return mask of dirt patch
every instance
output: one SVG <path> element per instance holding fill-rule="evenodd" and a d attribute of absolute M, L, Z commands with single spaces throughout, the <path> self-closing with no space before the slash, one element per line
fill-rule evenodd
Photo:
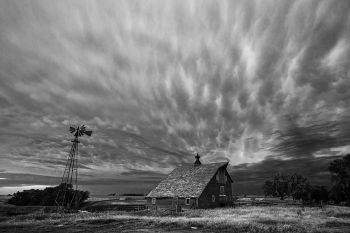
<path fill-rule="evenodd" d="M 341 227 L 349 227 L 350 230 L 350 223 L 348 222 L 334 221 L 330 221 L 328 222 L 327 222 L 323 225 L 326 227 L 336 227 L 334 228 Z"/>
<path fill-rule="evenodd" d="M 350 218 L 350 213 L 338 213 L 340 214 L 335 214 L 334 217 L 339 218 Z"/>
<path fill-rule="evenodd" d="M 79 223 L 95 225 L 98 224 L 96 225 L 101 224 L 99 225 L 104 224 L 109 224 L 114 222 L 118 222 L 117 221 L 116 219 L 97 219 L 93 220 L 83 220 L 77 221 L 78 225 Z"/>
<path fill-rule="evenodd" d="M 260 223 L 266 225 L 276 225 L 280 224 L 284 225 L 289 224 L 289 225 L 291 224 L 295 224 L 298 222 L 294 221 L 281 221 L 269 219 L 261 219 L 263 220 L 258 220 L 257 223 Z"/>

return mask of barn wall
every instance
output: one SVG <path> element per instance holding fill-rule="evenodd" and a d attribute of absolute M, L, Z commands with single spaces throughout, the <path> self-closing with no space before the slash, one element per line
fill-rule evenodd
<path fill-rule="evenodd" d="M 180 205 L 184 208 L 212 208 L 223 206 L 231 206 L 233 198 L 232 197 L 232 188 L 233 190 L 232 182 L 225 168 L 220 168 L 217 172 L 212 178 L 198 199 L 198 207 L 197 207 L 196 202 L 196 198 L 190 198 L 190 205 L 185 205 L 186 198 L 178 198 L 178 205 Z M 156 198 L 156 204 L 152 205 L 152 198 L 147 197 L 147 206 L 154 206 L 166 208 L 175 208 L 176 201 L 172 198 Z M 220 196 L 220 186 L 225 186 L 225 196 Z M 212 202 L 212 195 L 215 195 L 215 203 Z M 217 178 L 217 173 L 220 173 L 219 180 L 218 182 Z M 224 176 L 228 177 L 225 182 Z"/>
<path fill-rule="evenodd" d="M 223 177 L 219 177 L 219 182 L 217 181 L 216 174 L 215 174 L 206 187 L 199 198 L 198 204 L 199 204 L 198 208 L 213 208 L 223 206 L 230 206 L 232 203 L 232 185 L 231 181 L 228 177 L 225 183 Z M 224 186 L 225 192 L 225 197 L 220 196 L 220 186 Z M 220 168 L 223 169 L 221 174 L 225 174 L 227 176 L 228 174 L 225 168 Z M 215 202 L 212 202 L 212 195 L 215 195 Z M 217 174 L 220 171 L 218 170 Z"/>
<path fill-rule="evenodd" d="M 196 198 L 190 198 L 190 205 L 186 205 L 186 198 L 178 198 L 178 201 L 172 198 L 156 198 L 156 204 L 154 205 L 152 203 L 152 198 L 147 197 L 146 199 L 147 201 L 147 206 L 155 206 L 161 207 L 168 208 L 174 207 L 176 204 L 181 205 L 182 208 L 196 208 Z"/>
<path fill-rule="evenodd" d="M 161 206 L 171 206 L 173 202 L 173 198 L 156 198 L 156 204 L 154 205 Z M 153 205 L 152 202 L 152 198 L 147 198 L 147 205 L 148 205 L 152 206 Z"/>

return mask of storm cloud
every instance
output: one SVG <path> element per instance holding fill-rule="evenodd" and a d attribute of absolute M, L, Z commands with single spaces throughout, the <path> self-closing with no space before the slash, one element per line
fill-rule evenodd
<path fill-rule="evenodd" d="M 276 161 L 312 160 L 323 156 L 339 156 L 348 150 L 350 136 L 348 124 L 350 91 L 350 2 L 346 0 L 304 0 L 284 1 L 280 0 L 252 1 L 239 0 L 231 1 L 155 1 L 55 1 L 33 0 L 24 2 L 11 0 L 0 2 L 0 168 L 10 173 L 26 173 L 60 176 L 70 145 L 69 125 L 84 123 L 94 131 L 92 138 L 82 138 L 80 159 L 81 173 L 107 179 L 134 172 L 142 177 L 151 172 L 166 174 L 179 164 L 193 161 L 193 154 L 201 153 L 203 162 L 229 160 L 232 165 L 250 164 L 263 164 L 272 158 Z"/>

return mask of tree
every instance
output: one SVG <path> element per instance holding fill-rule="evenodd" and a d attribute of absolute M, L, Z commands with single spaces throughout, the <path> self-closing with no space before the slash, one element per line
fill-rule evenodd
<path fill-rule="evenodd" d="M 262 187 L 264 191 L 265 196 L 269 196 L 280 197 L 282 201 L 286 195 L 287 196 L 288 196 L 290 192 L 289 188 L 289 184 L 290 180 L 289 176 L 281 173 L 277 173 L 273 178 L 273 179 L 271 182 L 270 180 L 266 181 Z"/>
<path fill-rule="evenodd" d="M 330 171 L 332 180 L 333 186 L 331 189 L 330 194 L 331 198 L 337 203 L 347 201 L 345 202 L 350 203 L 350 154 L 346 154 L 343 158 L 332 161 L 329 166 L 328 169 Z"/>
<path fill-rule="evenodd" d="M 303 200 L 301 201 L 306 202 L 310 201 L 312 187 L 309 182 L 304 182 L 306 183 L 299 184 L 293 192 L 292 196 L 294 200 Z"/>
<path fill-rule="evenodd" d="M 290 192 L 293 198 L 293 200 L 300 200 L 300 199 L 304 201 L 307 199 L 311 190 L 311 186 L 308 180 L 303 176 L 299 174 L 295 173 L 290 178 Z"/>
<path fill-rule="evenodd" d="M 324 201 L 322 202 L 327 202 L 329 198 L 328 197 L 328 190 L 323 186 L 313 186 L 311 190 L 311 194 L 310 197 L 312 201 L 319 202 Z"/>
<path fill-rule="evenodd" d="M 287 196 L 290 194 L 289 185 L 290 180 L 288 175 L 282 174 L 283 173 L 277 173 L 274 177 L 274 179 L 273 183 L 276 195 L 276 196 L 280 197 L 281 200 L 284 200 L 285 196 Z"/>
<path fill-rule="evenodd" d="M 12 199 L 11 197 L 8 201 L 9 204 L 18 205 L 33 205 L 52 206 L 56 205 L 55 201 L 58 193 L 62 188 L 62 186 L 66 184 L 60 184 L 59 186 L 53 187 L 48 187 L 43 190 L 33 189 L 29 190 L 25 190 L 21 192 L 14 193 Z M 79 205 L 89 197 L 89 193 L 90 192 L 77 190 L 75 194 L 75 190 L 71 187 L 73 186 L 69 184 L 66 196 L 68 200 L 71 200 L 74 195 L 76 195 L 78 201 L 78 205 Z"/>
<path fill-rule="evenodd" d="M 268 180 L 269 181 L 265 181 L 265 182 L 262 188 L 263 188 L 264 194 L 266 196 L 273 196 L 275 195 L 273 182 Z"/>
<path fill-rule="evenodd" d="M 285 197 L 291 195 L 294 200 L 306 200 L 310 199 L 311 186 L 307 179 L 303 176 L 299 174 L 295 174 L 291 175 L 280 173 L 276 173 L 272 181 L 269 180 L 264 182 L 263 188 L 265 196 L 269 196 L 280 197 L 281 200 L 284 200 Z"/>

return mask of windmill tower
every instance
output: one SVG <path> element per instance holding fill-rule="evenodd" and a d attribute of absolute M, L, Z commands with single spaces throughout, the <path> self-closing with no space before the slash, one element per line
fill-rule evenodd
<path fill-rule="evenodd" d="M 77 194 L 78 186 L 78 165 L 79 141 L 79 137 L 84 135 L 91 136 L 92 132 L 91 130 L 86 130 L 85 124 L 84 126 L 70 127 L 70 133 L 74 134 L 74 140 L 71 142 L 73 143 L 67 160 L 64 172 L 62 178 L 59 191 L 56 198 L 55 202 L 58 207 L 65 208 L 71 208 L 72 206 L 77 204 L 80 198 Z"/>

